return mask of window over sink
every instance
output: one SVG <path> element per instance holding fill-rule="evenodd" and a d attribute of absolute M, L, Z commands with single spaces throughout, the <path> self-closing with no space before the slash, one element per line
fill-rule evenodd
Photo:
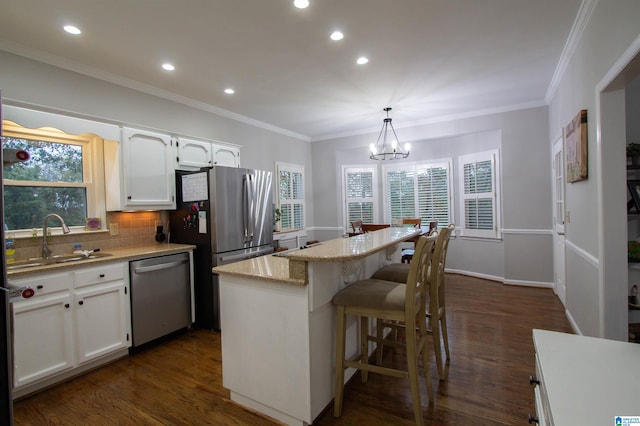
<path fill-rule="evenodd" d="M 23 231 L 30 233 L 32 229 L 41 229 L 44 216 L 50 213 L 56 213 L 63 217 L 68 226 L 83 229 L 87 217 L 104 217 L 105 213 L 104 190 L 103 139 L 93 134 L 70 135 L 54 128 L 29 129 L 7 120 L 3 120 L 2 147 L 28 151 L 30 157 L 28 161 L 3 165 L 4 181 L 4 199 L 5 223 L 11 231 Z"/>

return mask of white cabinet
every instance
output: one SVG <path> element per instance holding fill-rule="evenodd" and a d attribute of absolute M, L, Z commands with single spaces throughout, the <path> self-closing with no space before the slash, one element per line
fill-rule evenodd
<path fill-rule="evenodd" d="M 213 165 L 213 157 L 212 144 L 209 142 L 194 140 L 182 138 L 178 138 L 176 142 L 176 169 L 183 170 L 198 170 L 203 167 L 209 167 Z"/>
<path fill-rule="evenodd" d="M 13 344 L 13 373 L 14 387 L 18 388 L 60 372 L 71 369 L 74 364 L 72 312 L 71 307 L 71 295 L 69 291 L 64 291 L 56 294 L 34 298 L 12 303 Z"/>
<path fill-rule="evenodd" d="M 214 144 L 212 145 L 213 155 L 213 164 L 222 166 L 235 167 L 240 167 L 240 153 L 239 148 L 232 146 Z"/>
<path fill-rule="evenodd" d="M 105 178 L 107 190 L 107 211 L 122 210 L 175 209 L 175 186 L 173 140 L 169 135 L 123 127 L 120 144 L 105 140 L 104 154 L 105 158 Z"/>
<path fill-rule="evenodd" d="M 180 137 L 176 141 L 176 155 L 175 168 L 179 170 L 198 170 L 203 167 L 210 167 L 213 165 L 233 167 L 240 167 L 240 152 L 238 147 L 232 145 L 213 143 L 208 141 L 188 139 Z"/>
<path fill-rule="evenodd" d="M 128 286 L 125 282 L 125 272 L 126 264 L 120 264 L 89 268 L 74 272 L 75 277 L 74 306 L 74 315 L 77 356 L 78 365 L 119 349 L 130 347 Z"/>
<path fill-rule="evenodd" d="M 126 355 L 130 342 L 130 305 L 128 291 L 128 262 L 116 262 L 93 267 L 82 267 L 75 270 L 61 273 L 46 273 L 13 280 L 16 285 L 27 285 L 35 289 L 36 294 L 33 298 L 12 303 L 12 322 L 14 381 L 14 396 L 18 397 L 120 356 Z"/>
<path fill-rule="evenodd" d="M 597 426 L 609 424 L 638 424 L 624 421 L 613 422 L 619 416 L 632 416 L 636 419 L 640 418 L 640 397 L 638 393 L 640 378 L 638 363 L 640 359 L 640 344 L 541 330 L 533 330 L 533 340 L 536 353 L 536 368 L 535 397 L 538 423 L 542 425 L 566 425 Z"/>

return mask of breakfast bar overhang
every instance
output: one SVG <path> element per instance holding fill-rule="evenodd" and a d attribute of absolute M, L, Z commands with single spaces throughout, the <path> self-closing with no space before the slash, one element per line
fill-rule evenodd
<path fill-rule="evenodd" d="M 420 234 L 421 230 L 411 227 L 392 227 L 351 237 L 324 241 L 311 247 L 264 256 L 213 268 L 213 273 L 219 274 L 221 315 L 223 386 L 229 389 L 232 400 L 290 425 L 309 425 L 332 400 L 334 389 L 333 382 L 335 358 L 335 310 L 331 302 L 334 295 L 348 284 L 370 276 L 380 267 L 400 260 L 401 243 Z M 358 353 L 358 325 L 355 318 L 350 318 L 347 331 L 347 357 Z M 345 382 L 356 372 L 350 369 L 345 373 Z"/>

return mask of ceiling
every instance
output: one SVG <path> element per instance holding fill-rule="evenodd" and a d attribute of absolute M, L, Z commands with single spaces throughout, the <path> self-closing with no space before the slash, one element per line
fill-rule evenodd
<path fill-rule="evenodd" d="M 455 117 L 543 104 L 581 4 L 581 0 L 313 0 L 307 9 L 297 9 L 287 0 L 0 0 L 0 50 L 8 51 L 272 129 L 311 141 L 381 129 L 384 107 L 390 106 L 395 128 Z M 61 29 L 69 22 L 83 30 L 82 36 L 71 36 Z M 329 39 L 329 34 L 339 28 L 346 37 L 337 43 Z M 176 68 L 172 73 L 160 69 L 163 62 L 172 62 Z M 370 63 L 357 66 L 355 59 L 366 55 Z M 237 93 L 228 96 L 223 89 L 233 87 Z"/>

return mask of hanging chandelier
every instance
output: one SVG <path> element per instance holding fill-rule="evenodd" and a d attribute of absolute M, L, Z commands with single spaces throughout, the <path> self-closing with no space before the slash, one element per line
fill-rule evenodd
<path fill-rule="evenodd" d="M 376 144 L 371 144 L 370 147 L 371 152 L 370 159 L 379 160 L 390 160 L 407 158 L 409 155 L 410 144 L 405 144 L 403 149 L 398 143 L 398 139 L 389 114 L 392 109 L 390 106 L 383 109 L 386 113 L 387 117 L 383 121 L 383 125 L 378 137 Z"/>

